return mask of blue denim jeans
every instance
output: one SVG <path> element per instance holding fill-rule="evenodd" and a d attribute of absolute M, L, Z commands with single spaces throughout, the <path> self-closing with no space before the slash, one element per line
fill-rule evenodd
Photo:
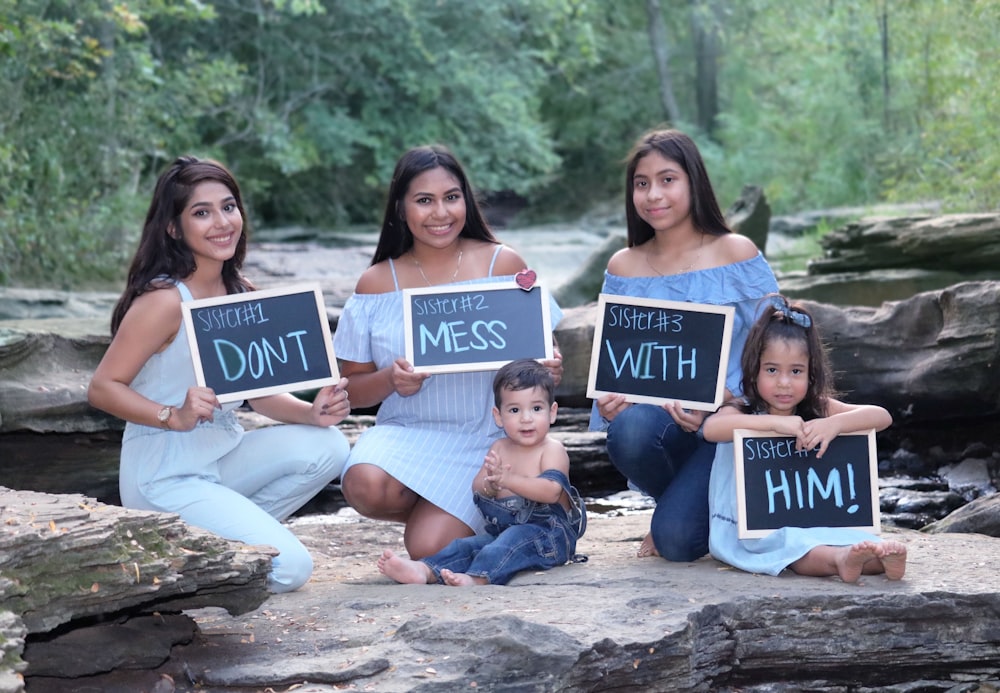
<path fill-rule="evenodd" d="M 475 494 L 475 501 L 486 521 L 486 534 L 456 539 L 438 553 L 422 559 L 440 579 L 441 570 L 445 569 L 487 579 L 490 584 L 506 584 L 518 572 L 529 570 L 544 570 L 567 563 L 575 551 L 577 537 L 563 508 L 557 504 L 547 505 L 530 501 L 518 496 L 495 499 Z"/>
<path fill-rule="evenodd" d="M 709 482 L 716 444 L 705 441 L 695 433 L 687 433 L 676 424 L 668 412 L 658 406 L 646 404 L 634 404 L 613 418 L 607 429 L 607 447 L 610 461 L 637 489 L 654 498 L 656 504 L 650 528 L 654 544 L 661 557 L 673 561 L 693 561 L 708 553 L 709 521 Z"/>

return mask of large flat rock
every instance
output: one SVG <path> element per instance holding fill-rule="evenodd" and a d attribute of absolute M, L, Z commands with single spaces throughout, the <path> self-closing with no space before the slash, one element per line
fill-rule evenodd
<path fill-rule="evenodd" d="M 93 691 L 149 690 L 162 675 L 171 675 L 177 690 L 247 691 L 278 690 L 314 691 L 367 690 L 386 692 L 438 690 L 555 691 L 641 690 L 645 691 L 906 690 L 936 691 L 996 679 L 1000 664 L 999 540 L 977 535 L 926 535 L 909 531 L 891 531 L 909 547 L 909 565 L 906 579 L 893 583 L 880 576 L 865 577 L 857 584 L 845 584 L 836 578 L 749 575 L 707 558 L 685 565 L 634 555 L 649 522 L 649 512 L 620 516 L 593 515 L 578 548 L 590 561 L 545 572 L 520 574 L 510 585 L 457 588 L 434 585 L 397 585 L 378 573 L 374 563 L 384 547 L 401 551 L 401 526 L 362 519 L 347 510 L 339 515 L 295 519 L 291 528 L 307 542 L 317 562 L 313 579 L 298 592 L 272 596 L 259 610 L 234 617 L 217 608 L 193 611 L 201 632 L 190 645 L 175 648 L 172 658 L 157 671 L 123 673 L 87 681 Z M 29 691 L 74 690 L 63 681 L 32 681 Z"/>

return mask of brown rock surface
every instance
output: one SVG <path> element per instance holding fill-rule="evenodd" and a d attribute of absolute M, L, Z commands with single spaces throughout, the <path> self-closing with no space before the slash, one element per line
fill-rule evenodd
<path fill-rule="evenodd" d="M 1000 564 L 1000 540 L 976 535 L 928 535 L 907 531 L 890 532 L 910 549 L 906 579 L 895 583 L 873 575 L 851 586 L 835 578 L 765 577 L 736 571 L 707 557 L 689 565 L 634 557 L 649 520 L 648 512 L 619 516 L 593 514 L 579 549 L 590 561 L 545 572 L 521 574 L 510 585 L 458 588 L 435 585 L 397 585 L 378 573 L 374 562 L 385 547 L 401 551 L 401 526 L 362 519 L 348 511 L 335 516 L 315 516 L 293 520 L 293 529 L 309 546 L 317 563 L 313 579 L 298 592 L 273 596 L 256 611 L 234 617 L 217 608 L 189 611 L 201 628 L 191 644 L 175 647 L 170 660 L 158 669 L 89 678 L 84 689 L 61 679 L 29 679 L 29 691 L 151 691 L 158 681 L 162 691 L 338 691 L 488 690 L 493 691 L 638 690 L 660 691 L 837 690 L 924 681 L 922 690 L 945 690 L 928 682 L 988 681 L 1000 667 L 1000 633 L 994 623 L 1000 604 L 995 566 Z"/>

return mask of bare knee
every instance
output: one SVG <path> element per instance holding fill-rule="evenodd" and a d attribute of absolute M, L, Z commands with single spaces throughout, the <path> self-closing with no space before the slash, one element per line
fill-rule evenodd
<path fill-rule="evenodd" d="M 343 495 L 352 508 L 363 515 L 380 519 L 398 519 L 396 515 L 409 512 L 417 498 L 415 494 L 381 469 L 373 465 L 359 464 L 352 467 L 345 472 L 341 481 Z"/>

